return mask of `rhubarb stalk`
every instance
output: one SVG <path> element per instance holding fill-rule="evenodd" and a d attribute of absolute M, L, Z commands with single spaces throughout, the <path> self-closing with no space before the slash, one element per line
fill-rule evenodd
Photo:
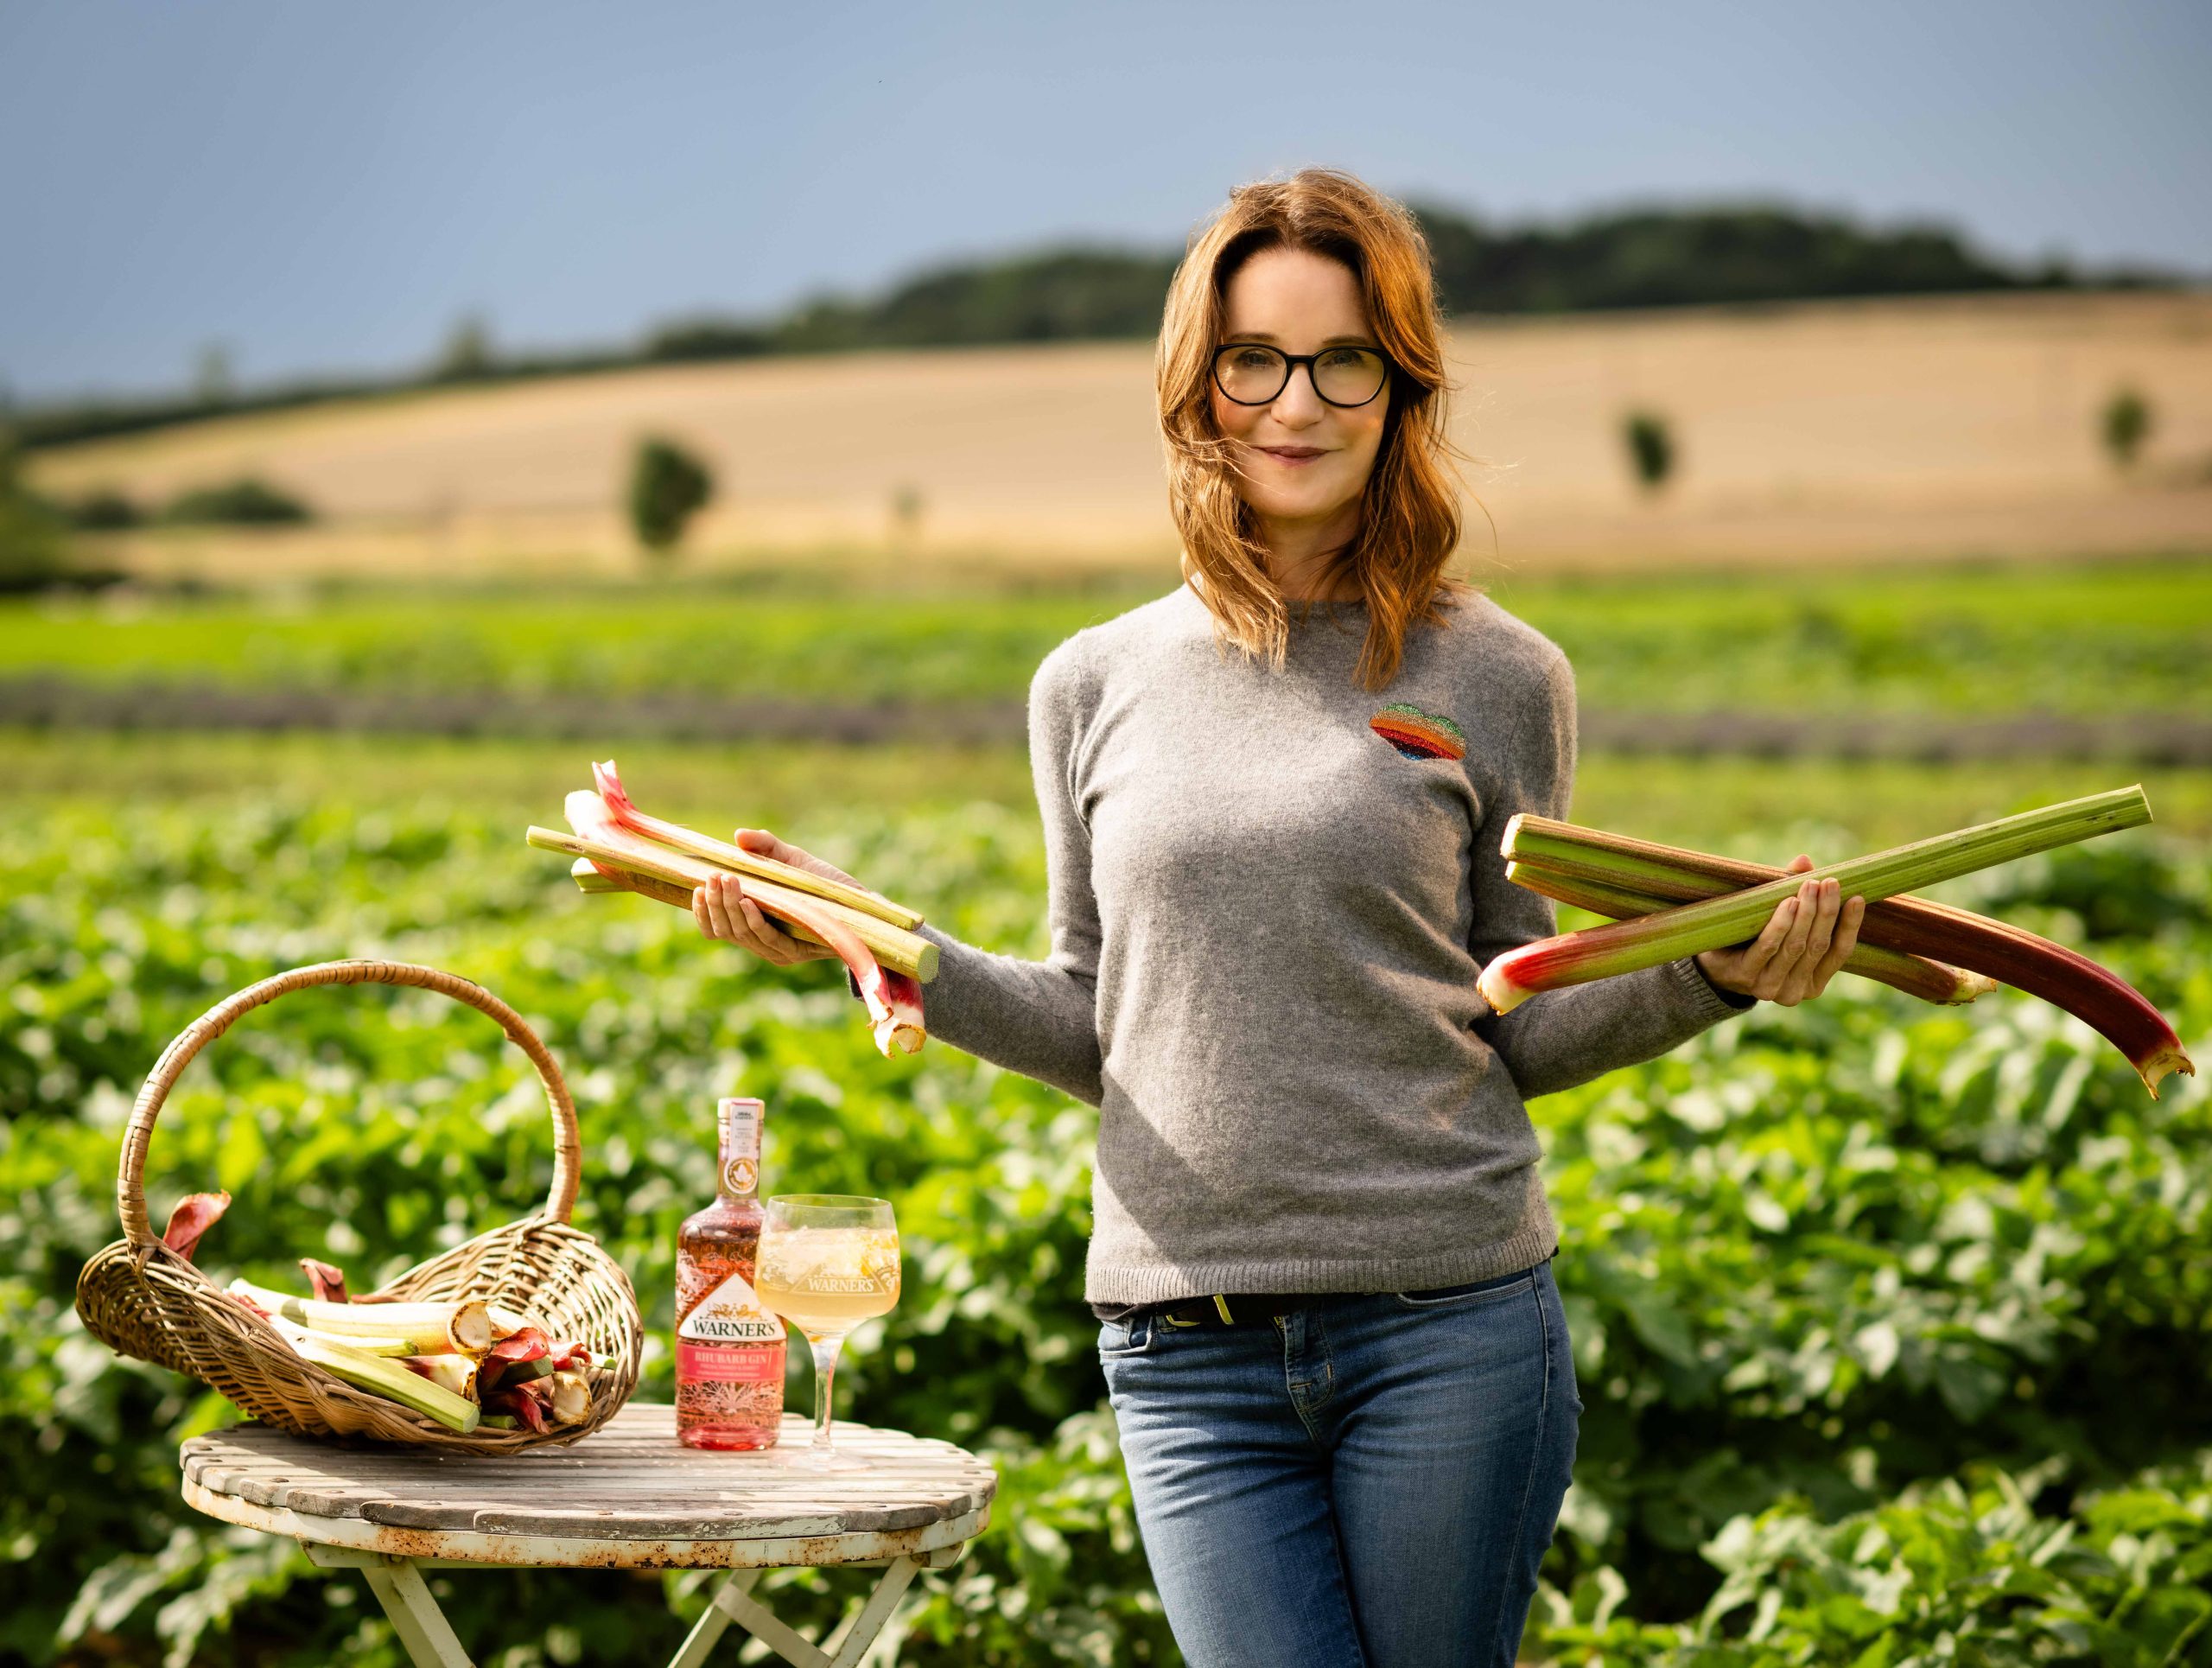
<path fill-rule="evenodd" d="M 691 890 L 645 875 L 618 870 L 611 872 L 600 868 L 589 857 L 578 857 L 570 870 L 579 890 L 593 895 L 626 892 L 641 895 L 687 910 L 690 907 Z"/>
<path fill-rule="evenodd" d="M 2174 1030 L 2154 1006 L 2120 977 L 2088 958 L 2025 930 L 1969 911 L 1916 898 L 1894 896 L 1869 905 L 1860 929 L 1860 941 L 1968 969 L 2034 995 L 2080 1018 L 2123 1052 L 2156 1098 L 2158 1081 L 2172 1072 L 2194 1075 L 2194 1066 Z M 1591 883 L 1617 886 L 1671 902 L 1700 901 L 1783 877 L 1780 869 L 1532 817 L 1514 832 L 1515 860 L 1508 874 L 1555 897 L 1557 886 Z"/>
<path fill-rule="evenodd" d="M 1936 1005 L 1963 1005 L 1997 988 L 1997 980 L 1931 959 L 1868 943 L 1862 938 L 1840 970 L 1880 983 Z M 1508 878 L 1555 901 L 1618 920 L 1649 914 L 1670 907 L 1674 901 L 1644 894 L 1625 888 L 1549 873 L 1516 862 L 1508 865 Z"/>
<path fill-rule="evenodd" d="M 391 1399 L 455 1431 L 464 1433 L 475 1429 L 481 1414 L 478 1404 L 430 1378 L 418 1375 L 404 1362 L 375 1355 L 277 1321 L 275 1328 L 300 1357 L 355 1386 Z"/>
<path fill-rule="evenodd" d="M 227 1191 L 212 1194 L 193 1194 L 181 1200 L 173 1210 L 162 1236 L 162 1243 L 188 1263 L 192 1260 L 200 1238 L 223 1215 L 232 1198 Z"/>
<path fill-rule="evenodd" d="M 1797 874 L 1693 904 L 1526 945 L 1494 958 L 1482 971 L 1478 990 L 1495 1012 L 1503 1015 L 1540 991 L 1623 974 L 1754 939 L 1782 901 L 1794 895 L 1803 881 L 1835 878 L 1845 896 L 1861 895 L 1870 903 L 1996 863 L 2150 821 L 2148 805 L 2139 786 L 2062 804 Z M 1517 859 L 1516 832 L 1527 819 L 1524 812 L 1508 823 L 1503 850 L 1508 860 Z"/>
<path fill-rule="evenodd" d="M 343 1303 L 349 1301 L 344 1272 L 334 1265 L 308 1257 L 298 1258 L 301 1268 L 309 1281 L 312 1296 L 318 1301 Z"/>
<path fill-rule="evenodd" d="M 383 1303 L 328 1303 L 261 1288 L 242 1279 L 233 1280 L 227 1290 L 249 1298 L 263 1310 L 301 1327 L 348 1339 L 406 1342 L 413 1353 L 428 1354 L 457 1351 L 476 1355 L 491 1346 L 493 1330 L 486 1303 L 478 1300 Z"/>
<path fill-rule="evenodd" d="M 702 859 L 679 853 L 615 824 L 598 793 L 581 789 L 569 794 L 563 808 L 575 831 L 569 834 L 532 825 L 525 837 L 531 846 L 588 858 L 602 869 L 642 875 L 682 889 L 687 909 L 693 889 L 728 871 Z M 925 984 L 936 976 L 938 947 L 930 940 L 845 906 L 767 881 L 747 878 L 743 888 L 766 913 L 815 932 L 819 946 L 836 949 L 813 924 L 820 919 L 836 920 L 868 945 L 874 959 Z"/>
<path fill-rule="evenodd" d="M 847 965 L 868 1011 L 872 1039 L 886 1058 L 918 1051 L 925 1039 L 919 981 L 933 975 L 938 946 L 929 941 L 823 899 L 753 878 L 745 888 L 766 913 L 804 929 L 812 941 L 830 949 Z M 704 885 L 719 870 L 702 860 L 654 846 L 642 837 L 614 824 L 600 793 L 581 789 L 569 795 L 563 809 L 578 833 L 567 837 L 533 826 L 527 834 L 531 844 L 569 852 L 671 884 Z M 878 958 L 878 948 L 904 950 L 903 965 L 887 971 Z"/>
<path fill-rule="evenodd" d="M 779 862 L 639 811 L 621 786 L 613 761 L 592 765 L 595 786 L 615 824 L 678 850 L 753 879 L 766 880 L 836 902 L 909 931 L 922 922 L 922 914 L 871 891 Z"/>

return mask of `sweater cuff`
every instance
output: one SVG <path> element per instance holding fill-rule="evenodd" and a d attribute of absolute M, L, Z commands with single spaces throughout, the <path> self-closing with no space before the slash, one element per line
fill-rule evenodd
<path fill-rule="evenodd" d="M 1757 1006 L 1758 998 L 1722 990 L 1713 983 L 1693 955 L 1668 964 L 1684 987 L 1700 1016 L 1707 1024 Z"/>

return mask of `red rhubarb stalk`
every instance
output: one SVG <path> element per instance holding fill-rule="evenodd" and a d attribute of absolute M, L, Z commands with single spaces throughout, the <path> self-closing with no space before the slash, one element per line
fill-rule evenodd
<path fill-rule="evenodd" d="M 302 1257 L 297 1260 L 310 1283 L 312 1298 L 320 1301 L 342 1303 L 348 1302 L 344 1272 L 334 1265 L 311 1257 Z"/>
<path fill-rule="evenodd" d="M 909 931 L 921 922 L 921 914 L 875 893 L 768 858 L 677 824 L 641 812 L 628 798 L 620 783 L 613 761 L 593 763 L 595 786 L 616 824 L 665 845 L 752 878 L 766 880 L 840 903 Z"/>
<path fill-rule="evenodd" d="M 1969 969 L 2039 997 L 2080 1018 L 2122 1052 L 2156 1098 L 2158 1083 L 2169 1073 L 2195 1074 L 2193 1064 L 2171 1026 L 2152 1003 L 2120 977 L 2087 957 L 2025 930 L 1964 909 L 1910 896 L 1895 896 L 1869 904 L 1859 932 L 1862 942 Z M 1555 884 L 1592 882 L 1624 887 L 1669 901 L 1696 901 L 1796 876 L 1773 867 L 1665 845 L 1544 818 L 1527 818 L 1514 833 L 1514 861 L 1509 869 L 1528 871 L 1523 882 L 1548 891 Z"/>
<path fill-rule="evenodd" d="M 232 1196 L 226 1191 L 210 1194 L 193 1194 L 181 1200 L 171 1213 L 162 1236 L 163 1245 L 190 1263 L 200 1238 L 226 1212 Z"/>
<path fill-rule="evenodd" d="M 682 888 L 686 908 L 692 889 L 730 871 L 709 862 L 669 849 L 614 824 L 596 792 L 581 790 L 569 795 L 563 808 L 576 832 L 566 833 L 535 826 L 527 830 L 526 841 L 535 847 L 587 858 L 608 876 L 624 872 L 646 876 Z M 782 920 L 798 920 L 800 906 L 805 906 L 807 923 L 823 916 L 839 921 L 863 942 L 880 963 L 925 983 L 934 977 L 939 957 L 938 946 L 928 939 L 843 905 L 766 880 L 747 879 L 744 888 L 764 911 Z M 803 923 L 802 939 L 814 930 Z"/>
<path fill-rule="evenodd" d="M 497 1341 L 480 1359 L 479 1384 L 480 1391 L 486 1392 L 500 1385 L 510 1367 L 524 1363 L 542 1360 L 551 1353 L 550 1340 L 537 1327 L 525 1327 Z"/>
<path fill-rule="evenodd" d="M 802 927 L 845 962 L 868 1009 L 873 1041 L 886 1058 L 918 1051 L 925 1039 L 919 981 L 883 969 L 869 945 L 835 906 L 820 898 L 751 879 L 744 888 L 766 913 Z M 579 838 L 593 848 L 582 853 L 601 866 L 601 851 L 613 853 L 617 862 L 644 858 L 663 868 L 654 877 L 672 881 L 684 876 L 691 865 L 703 871 L 692 882 L 702 885 L 717 870 L 700 859 L 653 847 L 639 835 L 615 824 L 600 793 L 581 789 L 567 796 L 564 810 Z M 531 843 L 543 844 L 538 830 L 531 830 Z"/>
<path fill-rule="evenodd" d="M 1881 983 L 1921 1000 L 1937 1005 L 1964 1005 L 1997 988 L 1997 980 L 1941 962 L 1867 943 L 1862 931 L 1860 941 L 1841 965 L 1841 971 Z M 1549 872 L 1542 867 L 1516 862 L 1508 865 L 1508 879 L 1558 901 L 1618 920 L 1653 914 L 1671 907 L 1675 899 L 1654 896 L 1618 886 Z"/>
<path fill-rule="evenodd" d="M 1838 863 L 1665 911 L 1522 945 L 1494 958 L 1481 971 L 1478 990 L 1496 1013 L 1504 1014 L 1541 991 L 1631 972 L 1690 955 L 1750 940 L 1804 880 L 1837 879 L 1846 896 L 1859 895 L 1873 901 L 2012 858 L 2149 821 L 2149 809 L 2139 786 L 2076 800 Z M 1502 850 L 1509 860 L 1516 859 L 1515 837 L 1524 813 L 1509 822 Z"/>
<path fill-rule="evenodd" d="M 486 1394 L 481 1404 L 484 1413 L 490 1415 L 509 1415 L 516 1417 L 523 1427 L 534 1433 L 543 1433 L 550 1429 L 543 1404 L 529 1391 L 529 1385 L 509 1387 Z"/>

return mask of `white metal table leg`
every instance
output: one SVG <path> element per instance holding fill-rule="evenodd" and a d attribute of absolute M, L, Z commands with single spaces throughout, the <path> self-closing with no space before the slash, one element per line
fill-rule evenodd
<path fill-rule="evenodd" d="M 763 1573 L 760 1569 L 734 1569 L 720 1587 L 671 1663 L 670 1668 L 699 1668 L 734 1617 L 721 1602 L 722 1593 L 734 1590 L 740 1595 L 747 1595 Z"/>
<path fill-rule="evenodd" d="M 890 1617 L 920 1567 L 912 1559 L 901 1557 L 892 1562 L 867 1600 L 824 1642 L 824 1648 L 835 1652 L 830 1668 L 855 1668 Z"/>
<path fill-rule="evenodd" d="M 414 1561 L 390 1555 L 358 1553 L 304 1543 L 309 1559 L 325 1568 L 359 1568 L 416 1668 L 473 1668 L 473 1665 L 434 1599 Z"/>
<path fill-rule="evenodd" d="M 796 1668 L 857 1668 L 921 1569 L 950 1564 L 965 1550 L 963 1545 L 917 1557 L 890 1559 L 865 1599 L 851 1609 L 820 1646 L 810 1643 L 750 1594 L 765 1571 L 758 1568 L 733 1569 L 716 1589 L 708 1608 L 672 1659 L 669 1668 L 700 1668 L 732 1622 L 763 1642 Z M 416 1668 L 474 1668 L 422 1577 L 423 1561 L 302 1541 L 310 1561 L 325 1569 L 360 1569 Z M 434 1567 L 486 1567 L 437 1561 Z"/>
<path fill-rule="evenodd" d="M 919 1568 L 914 1560 L 902 1557 L 891 1561 L 864 1602 L 848 1616 L 827 1642 L 841 1641 L 835 1656 L 807 1640 L 733 1581 L 717 1592 L 711 1608 L 727 1613 L 730 1619 L 798 1668 L 854 1668 L 880 1631 Z M 671 1668 L 695 1668 L 695 1659 L 681 1659 Z"/>

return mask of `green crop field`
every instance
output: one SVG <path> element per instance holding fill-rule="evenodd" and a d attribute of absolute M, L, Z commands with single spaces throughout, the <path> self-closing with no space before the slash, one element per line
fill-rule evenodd
<path fill-rule="evenodd" d="M 1038 661 L 1068 633 L 1173 589 L 1166 571 L 1154 583 L 1081 589 L 893 591 L 876 585 L 826 595 L 792 573 L 750 587 L 679 585 L 549 591 L 357 589 L 173 602 L 145 599 L 0 606 L 0 672 L 87 680 L 338 690 L 557 691 L 618 697 L 676 692 L 839 704 L 1020 699 Z M 2017 563 L 1547 581 L 1517 575 L 1486 582 L 1502 604 L 1554 637 L 1574 662 L 1585 705 L 1606 710 L 2099 715 L 2212 711 L 2212 557 L 2074 565 Z"/>
<path fill-rule="evenodd" d="M 363 1588 L 311 1574 L 295 1547 L 217 1528 L 176 1499 L 175 1444 L 233 1417 L 221 1400 L 168 1372 L 120 1359 L 78 1331 L 69 1303 L 81 1262 L 115 1233 L 114 1165 L 129 1104 L 161 1046 L 213 1000 L 283 965 L 371 952 L 429 962 L 483 982 L 539 1027 L 577 1092 L 588 1161 L 578 1218 L 625 1262 L 646 1306 L 645 1397 L 667 1398 L 674 1224 L 712 1191 L 711 1098 L 741 1089 L 767 1100 L 770 1186 L 873 1192 L 897 1200 L 908 1253 L 905 1301 L 840 1372 L 843 1409 L 983 1448 L 1003 1478 L 993 1527 L 898 1620 L 912 1665 L 1173 1662 L 1145 1572 L 1079 1293 L 1094 1113 L 937 1042 L 895 1063 L 876 1057 L 832 963 L 778 972 L 700 939 L 682 913 L 630 898 L 584 899 L 520 831 L 584 779 L 585 751 L 531 743 L 0 735 L 0 1660 L 284 1665 L 404 1661 Z M 1567 1661 L 1783 1664 L 1925 1659 L 2212 1664 L 2212 1094 L 2178 1079 L 2153 1103 L 2116 1051 L 2056 1010 L 2007 991 L 1943 1011 L 1847 979 L 1817 1003 L 1732 1020 L 1663 1060 L 1536 1103 L 1586 1412 L 1577 1475 L 1525 1649 Z M 296 996 L 248 1018 L 194 1066 L 162 1117 L 148 1170 L 156 1219 L 184 1192 L 223 1186 L 237 1199 L 197 1256 L 210 1272 L 285 1283 L 303 1252 L 342 1263 L 362 1287 L 539 1200 L 550 1172 L 543 1103 L 484 1021 L 430 997 L 369 990 Z M 1018 749 L 654 748 L 626 755 L 626 774 L 675 815 L 773 825 L 987 948 L 1041 957 L 1044 863 Z M 1730 850 L 1857 849 L 2114 782 L 2094 767 L 1657 764 L 1588 759 L 1577 808 L 1589 821 Z M 1975 877 L 1949 894 L 2075 944 L 2134 979 L 2212 1066 L 2212 792 L 2204 772 L 2146 775 L 2160 828 Z M 584 1575 L 448 1577 L 446 1604 L 475 1660 L 509 1668 L 664 1661 L 704 1599 L 695 1576 Z M 822 1621 L 857 1578 L 785 1574 L 778 1608 Z"/>

